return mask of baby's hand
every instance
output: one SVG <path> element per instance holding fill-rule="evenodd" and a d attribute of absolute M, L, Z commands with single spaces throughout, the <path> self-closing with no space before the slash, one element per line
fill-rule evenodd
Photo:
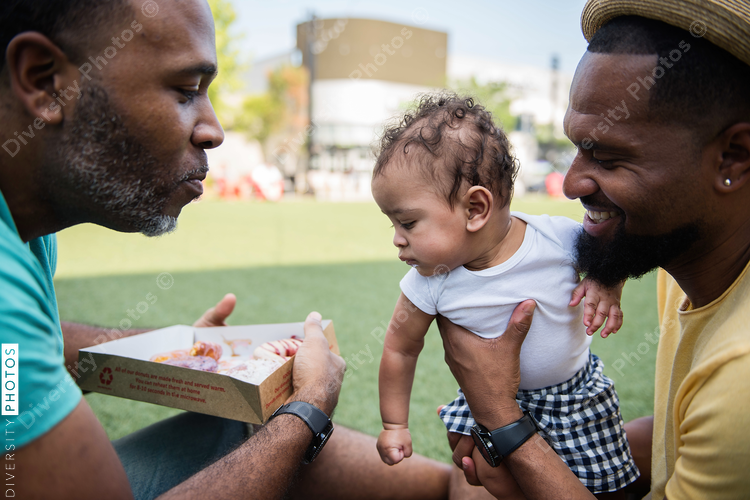
<path fill-rule="evenodd" d="M 380 434 L 377 443 L 377 448 L 383 462 L 388 465 L 395 465 L 405 458 L 412 456 L 412 442 L 409 430 L 406 426 L 402 428 L 384 429 Z"/>
<path fill-rule="evenodd" d="M 601 338 L 606 338 L 609 334 L 618 332 L 623 323 L 623 313 L 620 307 L 620 300 L 624 282 L 613 288 L 606 288 L 592 280 L 586 278 L 574 289 L 570 303 L 571 307 L 577 306 L 585 295 L 584 324 L 587 328 L 586 333 L 592 336 L 606 321 L 606 325 L 601 334 Z"/>

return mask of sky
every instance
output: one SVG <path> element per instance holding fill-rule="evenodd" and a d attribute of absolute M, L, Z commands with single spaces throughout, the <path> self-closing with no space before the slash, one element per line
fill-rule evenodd
<path fill-rule="evenodd" d="M 580 58 L 586 50 L 586 42 L 580 30 L 580 15 L 586 0 L 331 0 L 232 0 L 237 13 L 236 32 L 242 35 L 240 46 L 247 59 L 262 59 L 288 51 L 296 45 L 296 25 L 308 19 L 311 12 L 321 18 L 357 17 L 384 20 L 448 32 L 448 55 L 470 55 L 502 61 L 549 68 L 552 55 L 558 54 L 562 71 L 573 73 Z"/>

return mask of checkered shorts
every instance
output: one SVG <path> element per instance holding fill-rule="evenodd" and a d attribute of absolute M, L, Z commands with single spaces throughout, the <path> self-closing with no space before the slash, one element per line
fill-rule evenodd
<path fill-rule="evenodd" d="M 619 409 L 619 402 L 612 380 L 602 374 L 603 363 L 592 353 L 588 364 L 569 380 L 557 385 L 535 390 L 519 390 L 517 400 L 521 409 L 530 412 L 541 428 L 540 434 L 593 494 L 620 490 L 637 479 L 639 472 L 631 456 Z M 468 435 L 474 422 L 462 391 L 459 388 L 459 397 L 441 409 L 440 416 L 449 431 Z"/>

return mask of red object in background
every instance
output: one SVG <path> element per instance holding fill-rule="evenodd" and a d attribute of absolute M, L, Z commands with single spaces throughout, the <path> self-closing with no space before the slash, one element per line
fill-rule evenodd
<path fill-rule="evenodd" d="M 552 172 L 546 176 L 545 181 L 545 187 L 549 195 L 553 197 L 564 197 L 563 190 L 564 175 L 558 172 Z"/>

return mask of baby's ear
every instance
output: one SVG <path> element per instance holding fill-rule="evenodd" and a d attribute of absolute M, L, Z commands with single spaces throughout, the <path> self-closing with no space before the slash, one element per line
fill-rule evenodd
<path fill-rule="evenodd" d="M 464 206 L 467 216 L 467 230 L 471 232 L 475 232 L 481 229 L 487 222 L 494 208 L 494 202 L 493 195 L 485 188 L 481 186 L 472 186 L 467 192 L 464 198 Z"/>

